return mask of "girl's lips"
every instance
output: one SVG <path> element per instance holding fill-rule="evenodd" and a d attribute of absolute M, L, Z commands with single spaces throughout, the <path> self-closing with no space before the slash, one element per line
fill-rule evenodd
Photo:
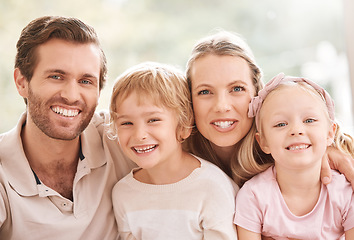
<path fill-rule="evenodd" d="M 308 144 L 300 143 L 302 144 L 293 144 L 285 148 L 288 150 L 293 151 L 297 151 L 307 149 L 312 145 Z"/>

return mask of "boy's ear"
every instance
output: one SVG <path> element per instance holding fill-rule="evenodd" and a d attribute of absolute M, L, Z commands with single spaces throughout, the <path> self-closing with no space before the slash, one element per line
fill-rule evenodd
<path fill-rule="evenodd" d="M 14 71 L 14 79 L 16 87 L 18 92 L 23 98 L 27 98 L 28 96 L 28 85 L 29 83 L 26 78 L 22 75 L 21 71 L 17 68 Z"/>
<path fill-rule="evenodd" d="M 332 123 L 329 129 L 327 140 L 327 146 L 330 146 L 333 142 L 335 138 L 337 128 L 337 124 L 336 123 Z"/>
<path fill-rule="evenodd" d="M 178 140 L 182 142 L 189 137 L 192 131 L 192 127 L 187 127 L 189 128 L 184 127 L 180 127 L 179 134 L 178 133 L 179 137 Z"/>
<path fill-rule="evenodd" d="M 255 135 L 255 137 L 259 145 L 264 153 L 269 154 L 271 153 L 266 140 L 259 134 L 259 133 L 258 131 Z"/>

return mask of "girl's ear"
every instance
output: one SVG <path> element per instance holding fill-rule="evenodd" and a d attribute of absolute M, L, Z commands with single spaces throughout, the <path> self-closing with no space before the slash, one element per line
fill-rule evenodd
<path fill-rule="evenodd" d="M 255 135 L 255 137 L 259 145 L 264 153 L 269 154 L 271 153 L 266 140 L 265 138 L 261 136 L 259 132 L 258 131 Z"/>
<path fill-rule="evenodd" d="M 18 92 L 23 98 L 27 98 L 28 96 L 28 85 L 29 83 L 26 78 L 22 75 L 21 71 L 17 68 L 14 71 L 14 79 L 16 87 Z"/>
<path fill-rule="evenodd" d="M 327 138 L 327 146 L 330 146 L 334 141 L 336 133 L 337 128 L 337 124 L 336 123 L 332 123 L 329 129 L 328 135 Z"/>

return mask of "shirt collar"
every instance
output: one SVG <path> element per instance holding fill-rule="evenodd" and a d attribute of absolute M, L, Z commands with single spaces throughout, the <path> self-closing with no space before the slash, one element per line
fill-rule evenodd
<path fill-rule="evenodd" d="M 1 135 L 0 138 L 0 160 L 9 183 L 18 193 L 24 196 L 33 196 L 38 194 L 37 184 L 41 182 L 31 169 L 24 152 L 21 138 L 20 136 L 22 127 L 26 120 L 26 113 L 23 113 L 16 127 L 8 132 Z M 88 166 L 92 169 L 100 167 L 106 163 L 106 159 L 103 148 L 102 138 L 95 126 L 96 125 L 90 123 L 86 129 L 81 135 L 81 146 L 79 156 L 81 160 L 85 159 L 88 162 Z"/>

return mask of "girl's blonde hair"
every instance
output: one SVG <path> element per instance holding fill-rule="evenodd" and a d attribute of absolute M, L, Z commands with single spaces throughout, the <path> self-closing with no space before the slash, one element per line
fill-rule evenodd
<path fill-rule="evenodd" d="M 354 155 L 354 141 L 352 137 L 346 133 L 342 133 L 340 128 L 334 117 L 334 109 L 327 109 L 332 104 L 327 104 L 328 99 L 330 96 L 328 95 L 327 99 L 323 95 L 323 94 L 313 87 L 306 82 L 298 81 L 286 81 L 279 83 L 280 84 L 266 94 L 262 102 L 266 101 L 267 97 L 271 94 L 275 94 L 275 92 L 280 90 L 288 86 L 296 86 L 300 88 L 307 93 L 321 100 L 322 106 L 321 106 L 325 112 L 327 119 L 330 124 L 334 123 L 336 126 L 335 136 L 333 141 L 332 146 L 338 149 L 344 153 L 350 155 L 353 159 Z M 261 104 L 259 107 L 259 114 L 257 113 L 256 117 L 259 123 L 258 127 L 258 131 L 261 136 L 262 134 L 262 124 L 261 120 L 262 110 Z M 264 88 L 267 89 L 267 86 Z"/>
<path fill-rule="evenodd" d="M 348 134 L 342 132 L 340 127 L 337 123 L 337 127 L 333 145 L 335 147 L 341 151 L 348 154 L 353 158 L 354 158 L 354 141 L 353 137 Z"/>
<path fill-rule="evenodd" d="M 152 99 L 157 106 L 165 107 L 175 111 L 178 122 L 176 132 L 176 136 L 179 141 L 183 141 L 179 135 L 180 131 L 191 128 L 193 121 L 193 111 L 191 106 L 190 93 L 188 89 L 188 85 L 185 77 L 182 71 L 177 68 L 170 65 L 151 62 L 145 62 L 130 68 L 118 77 L 114 85 L 111 97 L 110 106 L 110 125 L 108 134 L 112 140 L 116 137 L 117 131 L 115 124 L 116 118 L 117 108 L 122 101 L 124 101 L 133 91 L 140 97 L 139 101 L 143 102 L 147 98 Z"/>
<path fill-rule="evenodd" d="M 257 173 L 266 169 L 269 165 L 267 165 L 269 156 L 262 152 L 257 142 L 254 140 L 256 131 L 254 123 L 253 123 L 251 128 L 244 138 L 240 140 L 238 144 L 236 144 L 234 153 L 230 161 L 230 165 L 225 165 L 217 156 L 209 140 L 204 137 L 195 126 L 192 136 L 191 135 L 184 144 L 185 150 L 189 151 L 196 155 L 201 157 L 217 165 L 226 173 L 240 186 Z M 261 70 L 256 63 L 252 52 L 246 42 L 239 36 L 230 32 L 224 31 L 218 31 L 217 33 L 202 39 L 194 46 L 192 53 L 187 63 L 186 73 L 189 89 L 191 92 L 192 83 L 191 72 L 193 65 L 198 59 L 211 54 L 219 56 L 233 56 L 242 58 L 246 61 L 251 71 L 251 77 L 256 93 L 263 88 L 263 84 L 261 80 L 262 76 Z"/>

